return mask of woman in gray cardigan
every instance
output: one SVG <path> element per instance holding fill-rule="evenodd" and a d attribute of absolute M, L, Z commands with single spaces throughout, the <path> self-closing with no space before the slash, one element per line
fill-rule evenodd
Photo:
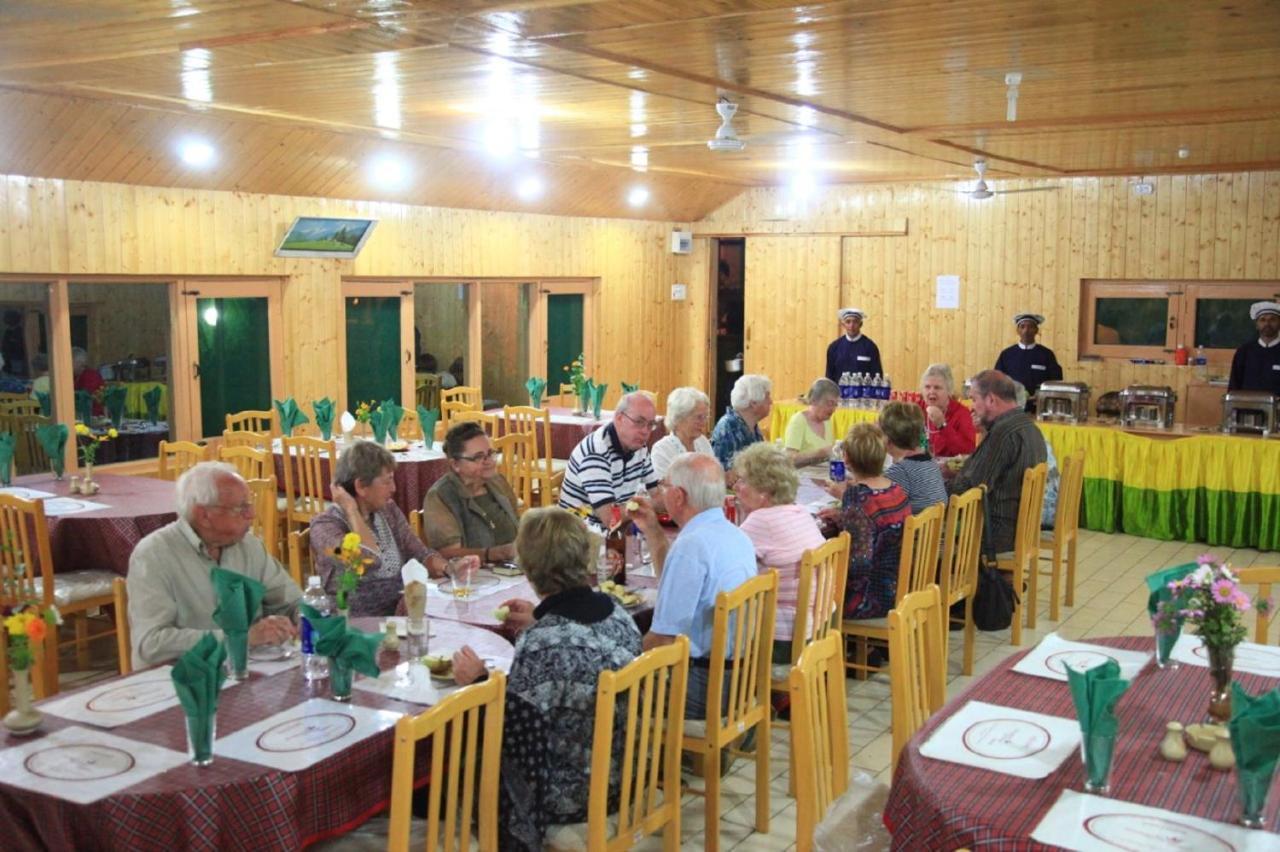
<path fill-rule="evenodd" d="M 514 561 L 515 556 L 514 542 L 518 523 L 516 511 L 517 500 L 511 487 L 498 472 L 495 456 L 488 437 L 476 422 L 462 422 L 450 429 L 445 438 L 443 447 L 452 471 L 432 485 L 424 501 L 424 527 L 428 542 L 447 558 L 468 555 L 478 555 L 484 562 Z"/>

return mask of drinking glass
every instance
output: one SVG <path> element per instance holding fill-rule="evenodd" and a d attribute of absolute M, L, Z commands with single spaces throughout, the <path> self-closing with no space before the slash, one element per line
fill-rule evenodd
<path fill-rule="evenodd" d="M 1171 658 L 1171 653 L 1181 634 L 1180 624 L 1176 627 L 1155 627 L 1155 634 L 1156 654 L 1155 659 L 1158 668 L 1162 669 L 1173 670 L 1180 668 L 1180 662 Z"/>
<path fill-rule="evenodd" d="M 1091 733 L 1082 737 L 1081 747 L 1086 777 L 1084 788 L 1085 792 L 1097 795 L 1105 795 L 1109 793 L 1109 777 L 1111 771 L 1115 740 L 1114 735 Z"/>
<path fill-rule="evenodd" d="M 216 715 L 210 714 L 207 720 L 200 717 L 190 715 L 186 716 L 187 752 L 192 764 L 199 767 L 211 765 L 213 761 L 212 744 L 216 736 Z"/>
<path fill-rule="evenodd" d="M 333 701 L 344 702 L 350 701 L 353 675 L 353 671 L 350 665 L 336 657 L 330 657 L 330 682 Z"/>
<path fill-rule="evenodd" d="M 471 583 L 475 569 L 473 557 L 456 557 L 447 561 L 446 571 L 451 581 L 454 596 L 458 598 L 469 598 L 471 594 Z"/>

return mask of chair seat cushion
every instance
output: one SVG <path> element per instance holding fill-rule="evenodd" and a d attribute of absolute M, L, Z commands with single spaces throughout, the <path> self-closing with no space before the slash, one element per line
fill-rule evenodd
<path fill-rule="evenodd" d="M 881 630 L 887 630 L 887 617 L 881 617 L 877 618 L 846 620 L 842 622 L 842 632 L 857 632 L 858 628 L 869 628 Z"/>
<path fill-rule="evenodd" d="M 54 574 L 54 602 L 60 609 L 80 601 L 101 597 L 110 597 L 112 593 L 112 583 L 118 575 L 111 571 L 99 570 L 85 570 L 76 572 L 58 573 Z"/>
<path fill-rule="evenodd" d="M 776 682 L 788 680 L 792 666 L 789 662 L 783 664 L 772 664 L 771 669 L 771 679 Z"/>
<path fill-rule="evenodd" d="M 543 850 L 582 850 L 587 848 L 588 822 L 553 824 L 548 826 L 544 839 Z M 617 831 L 618 820 L 616 813 L 608 817 L 607 822 L 606 837 L 613 837 Z"/>

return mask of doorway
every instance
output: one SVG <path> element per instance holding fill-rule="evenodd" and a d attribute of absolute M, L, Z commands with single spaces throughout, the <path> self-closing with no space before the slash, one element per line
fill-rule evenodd
<path fill-rule="evenodd" d="M 712 317 L 716 343 L 713 387 L 709 394 L 713 400 L 712 420 L 716 420 L 729 405 L 733 384 L 742 373 L 742 354 L 744 350 L 744 310 L 745 238 L 722 239 L 716 240 L 716 283 Z"/>
<path fill-rule="evenodd" d="M 530 316 L 531 342 L 530 363 L 535 371 L 545 370 L 546 384 L 545 396 L 549 398 L 558 396 L 561 386 L 568 381 L 570 364 L 581 355 L 585 355 L 587 375 L 591 375 L 596 365 L 594 347 L 594 282 L 589 280 L 575 281 L 539 281 Z"/>

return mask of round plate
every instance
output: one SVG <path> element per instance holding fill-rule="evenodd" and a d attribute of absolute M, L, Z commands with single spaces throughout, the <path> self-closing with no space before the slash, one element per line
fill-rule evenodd
<path fill-rule="evenodd" d="M 454 587 L 452 579 L 446 579 L 440 588 L 446 593 L 452 595 L 461 600 L 470 600 L 484 595 L 499 583 L 499 578 L 491 574 L 481 573 L 473 576 L 470 585 L 470 593 L 465 597 L 454 596 Z"/>
<path fill-rule="evenodd" d="M 253 661 L 266 662 L 283 661 L 293 656 L 294 648 L 290 645 L 264 645 L 249 647 L 248 658 Z"/>

